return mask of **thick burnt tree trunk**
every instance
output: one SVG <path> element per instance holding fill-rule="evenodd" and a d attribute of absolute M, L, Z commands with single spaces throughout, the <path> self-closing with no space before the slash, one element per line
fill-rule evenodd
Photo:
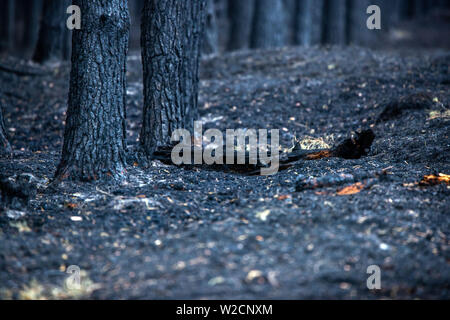
<path fill-rule="evenodd" d="M 10 145 L 7 138 L 6 131 L 4 124 L 3 114 L 2 107 L 2 103 L 0 99 L 0 157 L 7 155 L 11 154 L 11 150 Z"/>
<path fill-rule="evenodd" d="M 66 40 L 67 33 L 66 20 L 68 16 L 66 12 L 67 8 L 70 4 L 70 1 L 66 0 L 44 0 L 43 9 L 40 23 L 39 36 L 33 58 L 34 61 L 40 63 L 54 62 L 64 59 L 64 53 L 68 44 Z"/>
<path fill-rule="evenodd" d="M 251 35 L 252 29 L 252 22 L 254 10 L 254 0 L 230 0 L 229 3 L 228 11 L 230 22 L 230 35 L 227 47 L 230 51 L 249 48 L 250 44 Z"/>
<path fill-rule="evenodd" d="M 346 24 L 347 0 L 326 0 L 325 6 L 324 29 L 323 39 L 325 43 L 333 44 L 338 45 L 345 45 L 347 41 L 346 32 Z"/>
<path fill-rule="evenodd" d="M 316 45 L 322 43 L 324 20 L 323 22 L 324 14 L 324 7 L 325 3 L 324 0 L 298 0 L 297 11 L 297 21 L 296 44 L 306 46 Z"/>
<path fill-rule="evenodd" d="M 206 0 L 146 0 L 143 16 L 141 41 L 144 84 L 144 100 L 143 123 L 140 135 L 141 149 L 146 157 L 150 159 L 157 147 L 169 145 L 172 134 L 176 129 L 184 128 L 192 132 L 194 119 L 197 115 L 198 95 L 198 75 L 200 51 L 204 28 L 206 12 Z"/>
<path fill-rule="evenodd" d="M 14 36 L 15 12 L 15 0 L 1 0 L 0 3 L 0 53 L 5 52 L 12 49 Z"/>
<path fill-rule="evenodd" d="M 219 37 L 218 39 L 219 33 L 218 26 L 216 17 L 216 13 L 214 0 L 207 0 L 207 12 L 205 29 L 203 41 L 202 53 L 207 54 L 214 54 L 218 53 L 219 49 Z"/>
<path fill-rule="evenodd" d="M 251 39 L 251 48 L 272 48 L 284 46 L 287 42 L 288 33 L 289 26 L 285 18 L 286 13 L 284 9 L 284 5 L 282 0 L 255 0 L 255 8 Z"/>
<path fill-rule="evenodd" d="M 72 65 L 67 116 L 62 157 L 56 173 L 56 179 L 96 180 L 106 177 L 120 178 L 125 169 L 126 159 L 125 155 L 126 147 L 125 109 L 126 89 L 126 61 L 128 46 L 130 24 L 127 0 L 75 0 L 74 4 L 80 6 L 82 14 L 82 24 L 80 30 L 74 30 L 73 36 Z"/>

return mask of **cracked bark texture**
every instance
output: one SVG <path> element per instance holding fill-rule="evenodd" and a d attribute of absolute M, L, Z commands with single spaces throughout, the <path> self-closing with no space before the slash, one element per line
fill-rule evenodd
<path fill-rule="evenodd" d="M 64 56 L 64 52 L 68 50 L 66 46 L 70 44 L 65 40 L 68 34 L 66 24 L 66 20 L 68 16 L 66 12 L 67 8 L 70 4 L 70 1 L 66 0 L 44 0 L 42 15 L 40 23 L 40 27 L 38 40 L 34 54 L 33 59 L 35 62 L 42 63 L 52 62 L 56 61 L 63 60 Z"/>
<path fill-rule="evenodd" d="M 250 44 L 252 28 L 252 24 L 254 9 L 254 0 L 229 0 L 228 14 L 230 21 L 230 35 L 227 47 L 230 51 L 249 48 Z"/>
<path fill-rule="evenodd" d="M 11 150 L 10 145 L 7 138 L 6 129 L 5 129 L 3 116 L 2 103 L 0 99 L 0 157 L 2 156 L 9 155 L 11 154 Z"/>
<path fill-rule="evenodd" d="M 281 47 L 287 44 L 288 30 L 289 25 L 286 21 L 286 13 L 284 9 L 284 4 L 282 0 L 256 0 L 255 4 L 251 44 L 251 48 L 270 48 Z"/>
<path fill-rule="evenodd" d="M 57 180 L 64 178 L 80 180 L 95 180 L 109 176 L 115 178 L 119 178 L 125 170 L 126 159 L 125 155 L 126 147 L 125 107 L 126 91 L 126 60 L 128 45 L 130 23 L 127 0 L 78 0 L 73 3 L 79 6 L 83 14 L 81 30 L 74 30 L 73 35 L 72 65 L 67 116 L 62 157 L 56 173 Z"/>
<path fill-rule="evenodd" d="M 198 112 L 198 75 L 201 40 L 203 36 L 206 13 L 206 0 L 188 0 L 184 1 L 172 0 L 146 0 L 143 15 L 141 40 L 144 82 L 144 100 L 143 123 L 140 135 L 140 141 L 141 149 L 146 157 L 150 159 L 157 147 L 170 145 L 171 136 L 174 131 L 183 128 L 193 132 L 193 124 Z"/>

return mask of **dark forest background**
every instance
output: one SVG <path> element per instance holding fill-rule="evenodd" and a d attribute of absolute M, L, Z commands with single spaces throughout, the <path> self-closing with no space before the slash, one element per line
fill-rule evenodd
<path fill-rule="evenodd" d="M 348 45 L 353 44 L 371 47 L 379 47 L 385 44 L 407 39 L 408 35 L 395 31 L 396 27 L 409 21 L 417 21 L 446 10 L 450 7 L 450 1 L 444 0 L 231 0 L 208 0 L 208 15 L 203 47 L 203 54 L 214 54 L 249 48 L 253 49 L 289 46 L 308 46 L 322 44 Z M 64 25 L 68 16 L 64 11 L 71 2 L 66 0 L 45 1 L 41 0 L 1 0 L 0 5 L 0 53 L 7 53 L 41 62 L 51 58 L 70 59 L 71 33 Z M 140 23 L 144 0 L 129 0 L 132 28 L 130 36 L 130 49 L 140 48 Z M 380 6 L 382 14 L 382 30 L 367 30 L 365 9 L 372 4 Z M 433 39 L 435 45 L 440 39 Z M 53 12 L 63 12 L 57 16 Z M 57 57 L 48 57 L 56 53 Z"/>

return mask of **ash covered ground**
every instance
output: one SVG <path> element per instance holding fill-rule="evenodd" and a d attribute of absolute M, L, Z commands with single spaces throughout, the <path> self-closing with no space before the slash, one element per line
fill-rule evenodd
<path fill-rule="evenodd" d="M 189 168 L 170 166 L 155 160 L 148 169 L 130 161 L 126 179 L 121 184 L 64 182 L 55 188 L 46 187 L 59 161 L 67 98 L 69 66 L 45 68 L 9 59 L 1 60 L 0 80 L 6 123 L 11 142 L 15 149 L 13 159 L 0 159 L 0 172 L 6 177 L 22 176 L 37 187 L 37 192 L 22 213 L 3 210 L 0 216 L 0 298 L 93 299 L 166 299 L 170 298 L 209 299 L 309 299 L 450 298 L 449 205 L 449 184 L 419 185 L 424 176 L 439 173 L 450 174 L 449 112 L 450 54 L 449 50 L 375 51 L 351 47 L 331 48 L 294 48 L 265 51 L 241 52 L 203 59 L 201 70 L 200 116 L 205 129 L 250 128 L 280 128 L 282 146 L 287 149 L 296 138 L 305 149 L 327 148 L 340 142 L 354 131 L 371 128 L 376 136 L 369 155 L 357 160 L 331 158 L 312 161 L 301 160 L 274 176 L 251 176 L 203 167 Z M 129 75 L 127 112 L 130 153 L 137 144 L 143 102 L 140 59 L 136 53 L 129 56 Z M 352 174 L 361 188 L 345 193 L 350 183 L 320 186 L 298 191 L 295 181 L 310 178 L 333 177 L 337 174 Z M 81 289 L 71 291 L 64 285 L 70 264 L 81 268 Z M 370 264 L 381 267 L 381 290 L 368 290 L 366 283 Z"/>

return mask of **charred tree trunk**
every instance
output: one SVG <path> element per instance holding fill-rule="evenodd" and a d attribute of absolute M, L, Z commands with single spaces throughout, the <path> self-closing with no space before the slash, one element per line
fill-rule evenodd
<path fill-rule="evenodd" d="M 169 145 L 172 134 L 176 129 L 184 128 L 193 131 L 193 121 L 197 114 L 198 94 L 198 71 L 201 40 L 206 14 L 206 2 L 202 0 L 146 0 L 143 17 L 141 42 L 144 80 L 144 99 L 143 124 L 140 135 L 141 149 L 146 157 L 150 159 L 157 147 Z"/>
<path fill-rule="evenodd" d="M 214 0 L 207 0 L 207 9 L 206 24 L 203 41 L 202 53 L 207 54 L 214 54 L 218 53 L 219 49 L 218 28 L 215 9 L 215 5 Z"/>
<path fill-rule="evenodd" d="M 252 29 L 252 22 L 254 10 L 254 0 L 229 0 L 229 6 L 228 11 L 230 22 L 230 36 L 227 47 L 230 51 L 249 48 L 250 44 L 251 35 Z"/>
<path fill-rule="evenodd" d="M 67 8 L 70 4 L 70 1 L 66 0 L 44 0 L 43 9 L 40 25 L 39 36 L 33 59 L 35 62 L 42 63 L 52 62 L 56 61 L 63 60 L 64 56 L 65 46 L 69 43 L 65 41 L 67 35 L 66 18 L 68 17 L 66 13 Z"/>
<path fill-rule="evenodd" d="M 125 157 L 126 145 L 125 110 L 126 88 L 126 59 L 128 48 L 129 32 L 130 24 L 127 0 L 78 0 L 73 3 L 79 6 L 83 15 L 81 30 L 74 30 L 73 36 L 72 67 L 70 79 L 70 87 L 67 116 L 62 157 L 56 173 L 57 180 L 65 178 L 84 180 L 94 180 L 109 177 L 118 178 L 124 173 L 126 161 Z"/>
<path fill-rule="evenodd" d="M 323 19 L 324 13 L 324 0 L 298 0 L 297 15 L 297 30 L 296 43 L 300 45 L 307 46 L 316 45 L 321 43 L 323 36 L 323 27 L 324 23 Z"/>
<path fill-rule="evenodd" d="M 7 138 L 6 130 L 4 124 L 3 114 L 2 109 L 2 103 L 0 99 L 0 157 L 7 155 L 11 154 L 11 150 L 10 145 Z"/>
<path fill-rule="evenodd" d="M 24 13 L 25 17 L 25 22 L 23 40 L 23 46 L 28 50 L 33 50 L 36 46 L 38 38 L 39 30 L 39 20 L 41 16 L 42 12 L 42 0 L 24 0 L 27 7 Z"/>
<path fill-rule="evenodd" d="M 15 12 L 15 0 L 2 0 L 0 3 L 0 53 L 8 51 L 12 49 L 13 45 L 14 34 Z"/>
<path fill-rule="evenodd" d="M 298 0 L 283 0 L 285 12 L 286 21 L 287 25 L 287 44 L 292 45 L 296 44 L 296 27 L 297 23 L 296 21 L 297 17 L 296 14 L 297 4 Z"/>
<path fill-rule="evenodd" d="M 219 32 L 218 35 L 219 51 L 223 51 L 227 50 L 227 48 L 230 36 L 230 27 L 229 12 L 228 14 L 229 8 L 229 0 L 214 0 L 216 19 Z M 247 0 L 252 1 L 254 0 Z"/>
<path fill-rule="evenodd" d="M 326 43 L 338 45 L 343 45 L 347 44 L 346 29 L 347 0 L 326 0 L 325 6 L 324 33 L 324 42 Z"/>
<path fill-rule="evenodd" d="M 288 42 L 286 41 L 288 34 L 288 23 L 286 23 L 284 6 L 282 0 L 256 0 L 251 39 L 251 48 L 271 48 L 284 46 Z"/>

